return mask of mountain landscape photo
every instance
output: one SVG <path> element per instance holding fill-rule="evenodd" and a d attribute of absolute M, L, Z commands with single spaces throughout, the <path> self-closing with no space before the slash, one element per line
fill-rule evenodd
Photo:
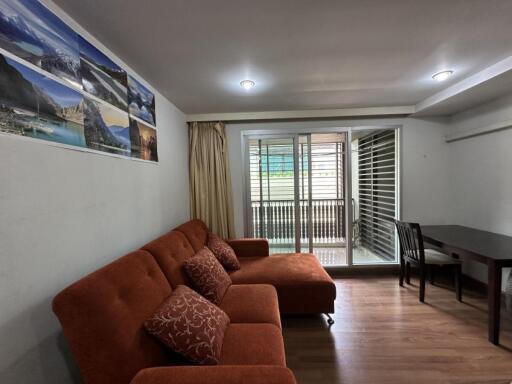
<path fill-rule="evenodd" d="M 127 156 L 130 156 L 131 147 L 128 114 L 119 111 L 106 105 L 102 104 L 86 98 L 84 106 L 84 134 L 88 149 L 89 148 L 105 152 Z"/>
<path fill-rule="evenodd" d="M 0 131 L 25 136 L 71 145 L 85 147 L 83 120 L 83 96 L 78 92 L 54 81 L 5 56 L 0 55 Z"/>
<path fill-rule="evenodd" d="M 127 96 L 127 76 L 126 72 L 95 47 L 79 35 L 80 67 L 83 89 L 93 95 L 125 111 L 128 109 Z"/>
<path fill-rule="evenodd" d="M 128 101 L 130 114 L 139 118 L 147 122 L 152 125 L 156 125 L 155 108 L 155 98 L 154 94 L 138 81 L 131 76 L 128 75 Z"/>
<path fill-rule="evenodd" d="M 36 0 L 0 0 L 0 47 L 65 80 L 74 86 L 81 88 L 80 71 L 80 63 L 78 43 L 78 35 L 55 15 Z"/>
<path fill-rule="evenodd" d="M 130 119 L 130 128 L 131 150 L 131 156 L 138 159 L 147 160 L 158 162 L 157 139 L 157 135 L 156 130 L 134 119 Z"/>

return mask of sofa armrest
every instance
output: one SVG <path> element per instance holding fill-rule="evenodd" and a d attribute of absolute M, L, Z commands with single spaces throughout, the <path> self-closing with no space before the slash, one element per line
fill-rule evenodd
<path fill-rule="evenodd" d="M 133 379 L 130 384 L 233 384 L 297 384 L 293 374 L 288 368 L 276 366 L 227 366 L 184 366 L 162 367 L 149 368 L 141 370 Z"/>
<path fill-rule="evenodd" d="M 269 244 L 267 239 L 259 238 L 241 238 L 237 239 L 232 239 L 226 240 L 229 245 L 233 248 L 237 256 L 238 257 L 265 256 L 269 256 Z"/>

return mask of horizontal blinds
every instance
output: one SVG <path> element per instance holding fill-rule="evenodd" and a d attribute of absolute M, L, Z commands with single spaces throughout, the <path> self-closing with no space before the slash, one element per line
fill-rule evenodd
<path fill-rule="evenodd" d="M 253 139 L 249 140 L 250 170 L 250 197 L 253 225 L 253 236 L 262 237 L 269 239 L 272 245 L 276 244 L 287 245 L 293 244 L 295 237 L 295 219 L 294 160 L 293 138 L 285 138 L 281 139 Z"/>
<path fill-rule="evenodd" d="M 250 195 L 253 235 L 268 238 L 271 245 L 289 245 L 295 243 L 295 213 L 299 214 L 299 231 L 302 244 L 308 244 L 308 237 L 311 232 L 314 244 L 329 244 L 343 242 L 345 237 L 343 170 L 343 159 L 345 147 L 344 134 L 312 134 L 310 147 L 306 135 L 301 135 L 298 139 L 298 169 L 294 170 L 294 146 L 293 138 L 269 138 L 249 140 L 249 169 Z M 298 195 L 295 199 L 295 172 L 298 173 Z M 309 215 L 311 215 L 312 230 L 309 231 Z M 309 182 L 311 175 L 311 197 Z M 296 212 L 295 204 L 299 205 Z"/>
<path fill-rule="evenodd" d="M 361 244 L 380 256 L 388 260 L 395 260 L 395 237 L 394 220 L 396 216 L 396 203 L 395 199 L 396 183 L 396 150 L 395 130 L 388 130 L 360 138 L 358 146 L 359 184 L 360 232 Z"/>
<path fill-rule="evenodd" d="M 301 224 L 301 240 L 306 243 L 309 235 L 308 216 L 309 209 L 311 209 L 311 217 L 313 245 L 339 244 L 344 243 L 346 234 L 345 224 L 344 187 L 344 160 L 345 142 L 343 134 L 312 134 L 310 147 L 308 151 L 307 136 L 303 136 L 299 142 L 299 189 Z M 311 207 L 309 203 L 309 159 L 311 163 Z"/>
<path fill-rule="evenodd" d="M 293 139 L 275 139 L 273 140 L 250 140 L 249 144 L 250 158 L 250 175 L 251 201 L 278 201 L 283 200 L 294 201 L 294 172 L 293 149 Z"/>

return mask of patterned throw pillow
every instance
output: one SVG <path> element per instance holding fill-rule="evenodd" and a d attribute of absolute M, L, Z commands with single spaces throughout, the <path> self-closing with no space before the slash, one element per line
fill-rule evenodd
<path fill-rule="evenodd" d="M 226 270 L 228 271 L 232 271 L 240 269 L 240 264 L 234 251 L 233 248 L 222 239 L 218 236 L 212 233 L 209 233 L 208 242 L 208 247 Z"/>
<path fill-rule="evenodd" d="M 188 259 L 183 263 L 183 267 L 190 279 L 195 290 L 207 299 L 217 305 L 221 302 L 226 291 L 232 283 L 231 279 L 222 266 L 210 250 L 205 247 L 192 257 Z"/>
<path fill-rule="evenodd" d="M 225 332 L 230 322 L 229 318 L 224 311 L 214 305 L 186 286 L 180 284 L 159 307 L 155 312 L 144 324 L 147 331 L 158 339 L 166 346 L 195 363 L 213 365 L 219 362 Z"/>

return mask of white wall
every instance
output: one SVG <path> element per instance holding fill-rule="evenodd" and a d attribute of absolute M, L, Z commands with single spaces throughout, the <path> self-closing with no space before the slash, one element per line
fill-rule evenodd
<path fill-rule="evenodd" d="M 243 131 L 253 131 L 284 130 L 298 132 L 317 132 L 334 127 L 365 126 L 401 125 L 401 148 L 402 218 L 406 220 L 418 221 L 424 224 L 446 224 L 450 223 L 448 194 L 450 189 L 449 170 L 447 166 L 449 162 L 448 146 L 443 139 L 447 128 L 445 119 L 414 119 L 410 118 L 398 119 L 384 118 L 380 119 L 371 119 L 287 122 L 271 122 L 237 123 L 227 124 L 228 147 L 232 179 L 235 216 L 235 228 L 237 236 L 244 235 L 243 166 L 241 143 L 241 136 Z"/>
<path fill-rule="evenodd" d="M 447 144 L 450 150 L 450 166 L 452 185 L 451 194 L 453 219 L 455 223 L 481 229 L 512 236 L 512 128 Z M 460 132 L 484 127 L 511 119 L 512 113 L 512 94 L 453 116 L 450 126 L 450 132 Z M 482 281 L 487 282 L 487 269 L 485 265 L 477 263 L 468 263 L 465 267 L 466 272 Z M 504 273 L 504 285 L 508 274 Z"/>
<path fill-rule="evenodd" d="M 53 147 L 48 145 L 11 136 L 0 135 L 0 273 L 0 382 L 4 384 L 15 383 L 66 383 L 78 380 L 57 320 L 51 310 L 51 300 L 56 293 L 82 276 L 142 245 L 189 218 L 188 184 L 187 133 L 184 115 L 157 92 L 156 111 L 158 124 L 159 164 L 146 163 Z M 91 40 L 90 35 L 76 26 L 78 30 Z"/>

